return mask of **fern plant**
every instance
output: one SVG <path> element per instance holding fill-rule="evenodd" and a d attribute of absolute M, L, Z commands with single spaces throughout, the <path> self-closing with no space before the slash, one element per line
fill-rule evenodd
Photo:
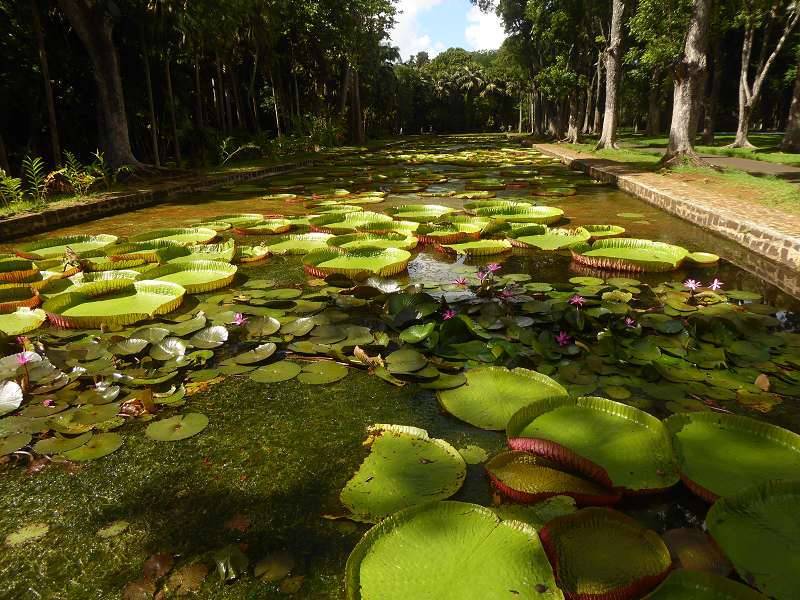
<path fill-rule="evenodd" d="M 22 162 L 22 172 L 25 192 L 29 195 L 34 202 L 38 204 L 44 202 L 46 195 L 46 172 L 44 160 L 40 157 L 33 157 L 26 155 Z"/>
<path fill-rule="evenodd" d="M 4 205 L 7 207 L 14 203 L 22 202 L 24 198 L 21 179 L 12 177 L 2 169 L 0 169 L 0 197 Z"/>
<path fill-rule="evenodd" d="M 99 179 L 103 181 L 106 190 L 110 190 L 112 185 L 116 184 L 120 175 L 126 173 L 130 173 L 134 171 L 132 165 L 125 165 L 115 168 L 105 159 L 103 152 L 98 149 L 92 155 L 96 158 L 90 167 L 89 171 Z"/>
<path fill-rule="evenodd" d="M 88 172 L 88 170 L 72 152 L 64 150 L 65 164 L 63 171 L 65 177 L 72 187 L 76 195 L 83 197 L 98 178 Z"/>

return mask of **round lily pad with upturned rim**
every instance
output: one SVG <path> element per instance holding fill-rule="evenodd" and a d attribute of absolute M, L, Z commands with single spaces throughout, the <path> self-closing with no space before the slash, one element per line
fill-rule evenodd
<path fill-rule="evenodd" d="M 492 485 L 505 495 L 515 501 L 525 503 L 535 503 L 548 498 L 559 495 L 571 497 L 581 504 L 588 505 L 610 505 L 619 501 L 620 496 L 594 482 L 560 469 L 556 463 L 528 453 L 511 451 L 498 454 L 486 464 L 486 470 Z"/>
<path fill-rule="evenodd" d="M 412 255 L 407 251 L 397 248 L 387 248 L 383 249 L 363 249 L 351 251 L 332 249 L 315 251 L 308 254 L 302 259 L 306 272 L 314 276 L 323 278 L 332 274 L 339 274 L 351 277 L 361 277 L 371 275 L 389 277 L 405 271 Z"/>
<path fill-rule="evenodd" d="M 146 279 L 171 282 L 183 286 L 189 294 L 203 293 L 225 287 L 231 283 L 237 272 L 237 267 L 225 262 L 210 260 L 188 260 L 183 262 L 161 265 L 145 272 L 141 278 Z"/>
<path fill-rule="evenodd" d="M 33 309 L 26 307 L 20 307 L 13 312 L 6 314 L 0 314 L 0 331 L 10 336 L 21 335 L 35 330 L 43 324 L 47 318 L 47 314 L 42 309 Z"/>
<path fill-rule="evenodd" d="M 145 430 L 145 435 L 151 439 L 158 441 L 179 441 L 193 436 L 203 431 L 207 426 L 209 422 L 208 417 L 201 413 L 186 413 L 150 423 Z"/>
<path fill-rule="evenodd" d="M 654 588 L 669 574 L 671 563 L 669 551 L 657 533 L 644 527 L 635 520 L 620 512 L 606 508 L 590 507 L 553 519 L 540 530 L 542 544 L 553 567 L 558 585 L 564 591 L 567 598 L 578 600 L 610 599 L 623 600 L 637 598 Z"/>
<path fill-rule="evenodd" d="M 564 596 L 555 583 L 552 571 L 535 530 L 529 525 L 516 521 L 502 521 L 488 508 L 464 502 L 444 501 L 411 507 L 388 517 L 367 532 L 348 558 L 345 579 L 347 600 L 405 600 L 426 598 L 440 600 L 482 600 L 497 597 L 497 590 L 504 590 L 503 594 L 516 600 L 563 600 Z"/>
<path fill-rule="evenodd" d="M 705 519 L 708 531 L 731 562 L 742 579 L 752 584 L 767 595 L 778 600 L 795 600 L 798 596 L 798 574 L 800 570 L 800 514 L 797 507 L 800 502 L 800 480 L 788 481 L 769 481 L 746 489 L 738 493 L 720 499 L 711 507 Z"/>
<path fill-rule="evenodd" d="M 40 258 L 56 258 L 63 257 L 68 246 L 77 254 L 84 253 L 104 248 L 117 241 L 117 236 L 105 234 L 98 235 L 76 235 L 63 237 L 47 238 L 19 246 L 16 250 L 22 256 L 35 259 Z"/>
<path fill-rule="evenodd" d="M 786 429 L 747 417 L 729 414 L 692 412 L 672 415 L 663 422 L 671 435 L 682 479 L 690 490 L 712 503 L 721 496 L 730 496 L 750 486 L 770 480 L 800 480 L 800 435 Z"/>
<path fill-rule="evenodd" d="M 716 574 L 686 569 L 676 569 L 652 592 L 642 600 L 767 600 L 766 596 L 745 585 Z"/>
<path fill-rule="evenodd" d="M 439 391 L 437 395 L 440 403 L 450 414 L 477 427 L 493 430 L 501 430 L 505 428 L 508 421 L 518 410 L 538 398 L 561 397 L 567 398 L 567 391 L 559 384 L 550 378 L 537 372 L 521 368 L 509 370 L 504 367 L 491 366 L 474 368 L 465 372 L 467 384 L 453 389 Z"/>
<path fill-rule="evenodd" d="M 156 230 L 146 232 L 128 237 L 130 242 L 141 242 L 172 241 L 183 245 L 198 244 L 204 244 L 210 242 L 218 235 L 214 229 L 201 227 L 194 228 L 179 228 Z"/>
<path fill-rule="evenodd" d="M 369 429 L 370 436 L 366 443 L 370 448 L 370 453 L 340 493 L 341 502 L 351 513 L 355 520 L 374 523 L 404 508 L 433 501 L 446 499 L 459 490 L 466 475 L 466 464 L 460 454 L 449 444 L 443 440 L 429 437 L 427 431 L 413 427 L 397 425 L 375 425 Z"/>
<path fill-rule="evenodd" d="M 348 372 L 348 368 L 343 365 L 329 361 L 319 361 L 317 362 L 302 364 L 301 372 L 297 376 L 298 381 L 302 383 L 314 385 L 323 385 L 335 382 L 347 376 Z"/>
<path fill-rule="evenodd" d="M 629 493 L 643 493 L 663 490 L 672 486 L 680 479 L 668 432 L 660 420 L 636 408 L 603 398 L 591 397 L 560 397 L 538 400 L 521 409 L 512 416 L 507 425 L 508 444 L 511 449 L 534 453 L 564 465 L 585 475 L 607 487 Z"/>
<path fill-rule="evenodd" d="M 232 359 L 238 364 L 243 365 L 249 365 L 261 362 L 267 359 L 273 355 L 277 349 L 276 343 L 268 342 L 264 344 L 262 344 L 251 350 L 236 356 Z"/>
<path fill-rule="evenodd" d="M 302 370 L 301 365 L 293 361 L 283 360 L 277 362 L 262 366 L 248 374 L 251 380 L 260 383 L 276 383 L 292 379 L 299 375 Z"/>
<path fill-rule="evenodd" d="M 63 456 L 72 461 L 88 461 L 100 458 L 115 452 L 123 443 L 123 438 L 117 433 L 109 432 L 94 435 L 88 442 L 75 449 L 63 453 Z"/>
<path fill-rule="evenodd" d="M 489 239 L 485 240 L 477 240 L 453 244 L 444 244 L 440 246 L 442 249 L 453 252 L 457 254 L 463 254 L 471 256 L 490 256 L 510 252 L 513 248 L 511 244 L 508 240 L 502 240 Z"/>

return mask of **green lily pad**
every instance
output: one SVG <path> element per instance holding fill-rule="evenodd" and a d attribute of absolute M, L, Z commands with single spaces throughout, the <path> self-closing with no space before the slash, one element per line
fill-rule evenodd
<path fill-rule="evenodd" d="M 128 521 L 122 520 L 117 520 L 98 530 L 96 536 L 103 538 L 108 538 L 115 537 L 127 530 L 130 524 Z"/>
<path fill-rule="evenodd" d="M 44 323 L 47 318 L 47 314 L 41 309 L 32 309 L 28 307 L 19 307 L 13 312 L 5 314 L 0 314 L 0 332 L 4 333 L 9 336 L 15 336 L 24 334 L 36 330 Z"/>
<path fill-rule="evenodd" d="M 684 569 L 677 569 L 672 572 L 658 588 L 644 598 L 646 600 L 768 600 L 766 597 L 747 586 L 713 573 Z"/>
<path fill-rule="evenodd" d="M 189 344 L 196 348 L 207 349 L 212 349 L 220 346 L 228 339 L 229 335 L 227 328 L 221 325 L 214 325 L 199 331 L 190 337 Z"/>
<path fill-rule="evenodd" d="M 572 247 L 573 261 L 594 268 L 635 271 L 660 272 L 673 270 L 678 268 L 689 253 L 686 249 L 675 245 L 643 239 L 623 238 L 611 238 L 598 240 L 592 244 L 578 244 Z"/>
<path fill-rule="evenodd" d="M 444 244 L 441 247 L 457 254 L 463 254 L 471 256 L 490 256 L 504 253 L 512 250 L 512 244 L 507 240 L 500 240 L 489 239 L 485 240 L 478 240 L 452 244 Z"/>
<path fill-rule="evenodd" d="M 60 258 L 65 256 L 67 247 L 79 255 L 102 249 L 117 241 L 117 236 L 102 234 L 100 235 L 77 235 L 44 239 L 22 245 L 16 248 L 22 255 L 31 258 Z"/>
<path fill-rule="evenodd" d="M 254 381 L 260 383 L 276 383 L 292 379 L 301 373 L 302 368 L 298 363 L 286 360 L 283 360 L 263 366 L 249 373 L 248 376 Z"/>
<path fill-rule="evenodd" d="M 66 452 L 62 455 L 67 459 L 78 462 L 94 460 L 110 454 L 117 450 L 123 444 L 123 439 L 118 433 L 108 432 L 94 435 L 88 442 L 77 448 Z"/>
<path fill-rule="evenodd" d="M 325 385 L 342 379 L 348 375 L 348 368 L 338 363 L 327 361 L 317 361 L 319 362 L 307 363 L 302 366 L 301 371 L 297 376 L 298 381 L 302 383 L 314 385 Z"/>
<path fill-rule="evenodd" d="M 53 455 L 62 454 L 68 451 L 76 449 L 85 444 L 93 437 L 93 432 L 89 431 L 75 437 L 64 437 L 59 435 L 38 441 L 33 447 L 34 451 L 40 454 Z"/>
<path fill-rule="evenodd" d="M 375 523 L 403 508 L 450 497 L 460 488 L 466 475 L 466 465 L 459 453 L 449 444 L 443 440 L 430 438 L 425 430 L 412 427 L 396 425 L 376 425 L 370 428 L 370 436 L 367 441 L 370 447 L 370 453 L 340 494 L 341 502 L 353 515 L 356 520 Z"/>
<path fill-rule="evenodd" d="M 508 444 L 511 449 L 535 453 L 571 468 L 612 489 L 633 492 L 655 491 L 670 487 L 678 481 L 678 468 L 674 458 L 669 435 L 663 424 L 656 418 L 638 409 L 603 398 L 585 397 L 574 399 L 561 397 L 538 400 L 518 411 L 510 420 L 507 428 Z"/>
<path fill-rule="evenodd" d="M 459 453 L 467 464 L 479 464 L 485 462 L 488 458 L 488 454 L 484 449 L 479 446 L 470 444 L 463 448 L 458 448 Z"/>
<path fill-rule="evenodd" d="M 440 205 L 411 204 L 407 205 L 399 205 L 386 209 L 387 213 L 396 219 L 401 220 L 423 222 L 428 222 L 435 221 L 455 211 L 453 208 Z"/>
<path fill-rule="evenodd" d="M 502 594 L 516 600 L 563 600 L 564 596 L 555 583 L 550 565 L 533 528 L 521 522 L 500 520 L 490 509 L 469 503 L 446 501 L 415 506 L 389 516 L 365 534 L 348 558 L 345 579 L 347 600 L 404 600 L 428 598 L 439 600 L 456 600 L 497 598 L 498 590 L 503 590 Z"/>
<path fill-rule="evenodd" d="M 590 507 L 555 519 L 546 524 L 540 532 L 542 543 L 554 567 L 557 583 L 569 598 L 636 598 L 652 589 L 669 574 L 672 559 L 667 548 L 656 532 L 646 529 L 635 520 L 620 512 L 605 508 Z"/>
<path fill-rule="evenodd" d="M 145 435 L 151 439 L 158 441 L 179 441 L 193 436 L 203 431 L 207 426 L 209 422 L 208 417 L 201 413 L 186 413 L 151 423 L 145 430 Z"/>
<path fill-rule="evenodd" d="M 525 235 L 514 238 L 517 244 L 527 247 L 535 247 L 544 250 L 556 250 L 569 247 L 580 242 L 585 242 L 590 239 L 590 235 L 588 231 L 580 227 L 573 230 L 567 229 L 549 229 L 544 233 L 536 235 Z"/>
<path fill-rule="evenodd" d="M 306 254 L 313 251 L 326 249 L 328 240 L 333 237 L 332 234 L 317 232 L 304 234 L 292 235 L 281 237 L 275 240 L 267 240 L 264 244 L 268 249 L 271 254 L 281 255 L 286 254 Z"/>
<path fill-rule="evenodd" d="M 408 251 L 396 248 L 387 248 L 383 249 L 365 249 L 349 251 L 343 251 L 332 249 L 312 252 L 306 255 L 303 260 L 306 271 L 314 276 L 323 278 L 332 274 L 339 274 L 354 278 L 358 278 L 370 275 L 385 277 L 396 275 L 406 270 L 411 255 Z"/>
<path fill-rule="evenodd" d="M 544 206 L 528 206 L 520 205 L 511 207 L 505 206 L 480 208 L 475 211 L 476 215 L 482 217 L 487 217 L 493 220 L 509 223 L 535 223 L 548 225 L 560 221 L 564 215 L 564 211 L 559 208 Z"/>
<path fill-rule="evenodd" d="M 225 287 L 231 283 L 237 272 L 237 266 L 215 260 L 189 260 L 181 262 L 163 265 L 147 271 L 141 278 L 145 279 L 171 282 L 183 286 L 189 294 L 203 293 Z"/>
<path fill-rule="evenodd" d="M 716 413 L 686 413 L 673 415 L 664 421 L 671 434 L 682 478 L 690 489 L 711 503 L 721 496 L 731 496 L 750 486 L 773 480 L 800 479 L 800 435 L 785 429 L 747 417 Z"/>
<path fill-rule="evenodd" d="M 440 403 L 449 413 L 470 424 L 484 429 L 503 430 L 513 414 L 532 401 L 541 398 L 562 397 L 567 399 L 567 392 L 562 386 L 548 377 L 536 372 L 521 368 L 510 370 L 503 367 L 479 367 L 466 371 L 467 385 L 448 390 L 439 391 L 437 395 Z"/>
<path fill-rule="evenodd" d="M 196 228 L 180 228 L 156 230 L 134 235 L 128 238 L 130 242 L 148 242 L 167 241 L 174 242 L 181 245 L 200 244 L 205 244 L 213 240 L 217 235 L 216 231 L 209 228 L 198 227 Z"/>
<path fill-rule="evenodd" d="M 742 579 L 754 585 L 767 596 L 780 600 L 792 600 L 797 598 L 798 587 L 797 574 L 800 569 L 800 523 L 797 508 L 800 497 L 800 480 L 788 481 L 769 481 L 718 500 L 709 511 L 705 521 L 709 532 L 731 562 Z"/>
<path fill-rule="evenodd" d="M 428 323 L 426 324 L 415 325 L 407 328 L 401 332 L 399 336 L 402 341 L 413 344 L 418 343 L 428 338 L 435 329 L 435 323 Z"/>
<path fill-rule="evenodd" d="M 623 212 L 621 213 L 617 213 L 616 217 L 617 216 L 621 218 L 630 219 L 642 219 L 646 216 L 644 214 L 631 212 Z"/>
<path fill-rule="evenodd" d="M 16 381 L 8 380 L 0 382 L 0 415 L 4 415 L 17 410 L 21 405 L 24 397 L 22 389 Z"/>
<path fill-rule="evenodd" d="M 386 367 L 392 373 L 412 373 L 420 370 L 428 364 L 427 358 L 422 354 L 410 348 L 402 348 L 389 354 L 386 358 Z"/>
<path fill-rule="evenodd" d="M 235 362 L 242 365 L 249 365 L 261 362 L 272 356 L 277 349 L 276 344 L 269 342 L 258 346 L 254 349 L 234 357 Z"/>
<path fill-rule="evenodd" d="M 491 508 L 502 520 L 511 520 L 523 522 L 539 530 L 548 522 L 560 516 L 573 513 L 577 510 L 574 499 L 566 496 L 555 496 L 531 505 L 512 503 L 503 503 Z"/>
<path fill-rule="evenodd" d="M 36 541 L 44 537 L 49 532 L 49 525 L 44 523 L 33 523 L 25 526 L 7 535 L 4 542 L 6 546 L 13 547 L 19 546 Z"/>
<path fill-rule="evenodd" d="M 4 437 L 0 437 L 0 456 L 4 456 L 20 450 L 29 444 L 33 438 L 30 432 L 19 432 L 17 433 L 13 433 Z"/>
<path fill-rule="evenodd" d="M 583 504 L 612 504 L 619 500 L 619 495 L 593 482 L 559 469 L 556 463 L 528 453 L 511 451 L 501 453 L 491 459 L 485 466 L 492 485 L 506 496 L 518 502 L 533 503 L 558 495 L 568 496 Z"/>
<path fill-rule="evenodd" d="M 118 414 L 120 406 L 120 402 L 97 405 L 86 405 L 74 410 L 71 415 L 71 422 L 80 425 L 93 425 L 105 421 L 114 417 Z"/>

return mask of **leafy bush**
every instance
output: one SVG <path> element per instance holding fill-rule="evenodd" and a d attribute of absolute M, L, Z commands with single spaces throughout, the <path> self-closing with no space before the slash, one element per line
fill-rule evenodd
<path fill-rule="evenodd" d="M 218 147 L 219 163 L 222 166 L 226 164 L 236 156 L 246 152 L 255 151 L 259 155 L 261 155 L 261 148 L 256 144 L 252 142 L 247 142 L 243 144 L 236 146 L 236 142 L 233 137 L 228 136 L 222 139 L 220 142 Z"/>
<path fill-rule="evenodd" d="M 72 187 L 75 194 L 79 196 L 84 196 L 97 179 L 95 176 L 88 172 L 87 167 L 82 164 L 72 152 L 64 150 L 65 162 L 65 167 L 62 171 L 66 179 Z"/>
<path fill-rule="evenodd" d="M 37 204 L 44 202 L 46 195 L 46 172 L 44 160 L 40 157 L 33 157 L 26 155 L 22 162 L 22 172 L 25 192 Z"/>
<path fill-rule="evenodd" d="M 102 180 L 106 190 L 110 190 L 112 186 L 116 184 L 120 175 L 133 172 L 133 167 L 129 165 L 124 165 L 120 167 L 116 168 L 106 161 L 103 152 L 98 149 L 91 155 L 96 158 L 86 171 L 98 179 Z"/>
<path fill-rule="evenodd" d="M 5 206 L 9 206 L 13 203 L 23 202 L 24 197 L 21 179 L 12 177 L 2 169 L 0 169 L 0 197 Z"/>

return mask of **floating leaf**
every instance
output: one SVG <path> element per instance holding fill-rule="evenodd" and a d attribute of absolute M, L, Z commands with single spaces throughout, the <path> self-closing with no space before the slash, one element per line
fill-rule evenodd
<path fill-rule="evenodd" d="M 64 437 L 59 435 L 38 441 L 34 446 L 34 451 L 40 454 L 51 455 L 60 454 L 78 448 L 86 443 L 92 438 L 93 434 L 90 431 L 74 437 Z"/>
<path fill-rule="evenodd" d="M 374 523 L 404 508 L 427 502 L 446 499 L 459 490 L 467 473 L 464 460 L 452 446 L 443 440 L 430 438 L 425 430 L 412 427 L 396 425 L 376 425 L 370 428 L 370 436 L 367 442 L 370 446 L 370 453 L 354 475 L 347 483 L 340 496 L 343 505 L 349 509 L 356 520 Z"/>
<path fill-rule="evenodd" d="M 42 309 L 32 309 L 28 307 L 20 307 L 13 312 L 6 314 L 0 314 L 0 332 L 4 333 L 9 336 L 15 336 L 24 334 L 35 330 L 41 326 L 47 318 L 47 314 Z"/>
<path fill-rule="evenodd" d="M 348 372 L 348 368 L 338 363 L 327 361 L 320 361 L 318 362 L 303 364 L 301 371 L 297 376 L 298 381 L 302 383 L 314 385 L 323 385 L 335 382 L 347 376 Z"/>
<path fill-rule="evenodd" d="M 662 537 L 669 549 L 675 566 L 694 571 L 702 571 L 713 572 L 723 575 L 728 575 L 732 570 L 732 566 L 712 539 L 703 530 L 692 528 L 675 528 L 665 532 Z"/>
<path fill-rule="evenodd" d="M 204 430 L 207 426 L 209 421 L 206 415 L 199 413 L 187 413 L 182 415 L 178 415 L 150 423 L 145 430 L 145 435 L 150 438 L 157 441 L 179 441 L 193 436 Z"/>
<path fill-rule="evenodd" d="M 295 557 L 287 552 L 272 552 L 255 565 L 254 570 L 254 575 L 263 581 L 278 581 L 289 575 L 295 565 Z"/>
<path fill-rule="evenodd" d="M 114 537 L 124 532 L 130 525 L 128 521 L 122 520 L 117 520 L 104 527 L 97 531 L 97 536 L 104 538 Z"/>
<path fill-rule="evenodd" d="M 17 410 L 20 407 L 23 400 L 23 393 L 22 389 L 17 382 L 9 380 L 0 382 L 0 416 Z"/>
<path fill-rule="evenodd" d="M 263 366 L 249 373 L 248 376 L 254 381 L 260 383 L 276 383 L 292 379 L 301 373 L 302 369 L 298 363 L 286 360 L 283 360 Z"/>
<path fill-rule="evenodd" d="M 490 509 L 469 503 L 446 501 L 415 506 L 389 516 L 365 534 L 348 558 L 345 579 L 347 600 L 406 600 L 418 598 L 435 598 L 439 600 L 462 600 L 466 598 L 496 598 L 499 589 L 507 597 L 522 600 L 563 600 L 564 596 L 555 584 L 551 569 L 534 529 L 523 523 L 512 521 L 501 521 Z"/>
<path fill-rule="evenodd" d="M 44 523 L 33 523 L 22 527 L 6 536 L 5 541 L 6 546 L 14 547 L 19 546 L 36 541 L 44 537 L 49 532 L 49 525 Z"/>
<path fill-rule="evenodd" d="M 467 464 L 479 464 L 484 462 L 488 459 L 488 454 L 484 449 L 479 446 L 470 444 L 463 448 L 458 448 L 459 453 Z"/>
<path fill-rule="evenodd" d="M 98 459 L 114 452 L 122 445 L 123 441 L 122 437 L 116 433 L 111 432 L 109 433 L 102 433 L 94 435 L 88 442 L 77 448 L 66 452 L 62 455 L 66 458 L 73 461 L 88 461 Z"/>
<path fill-rule="evenodd" d="M 672 572 L 655 591 L 647 596 L 643 600 L 767 600 L 767 598 L 749 587 L 718 575 L 711 573 L 682 569 L 677 569 Z"/>

